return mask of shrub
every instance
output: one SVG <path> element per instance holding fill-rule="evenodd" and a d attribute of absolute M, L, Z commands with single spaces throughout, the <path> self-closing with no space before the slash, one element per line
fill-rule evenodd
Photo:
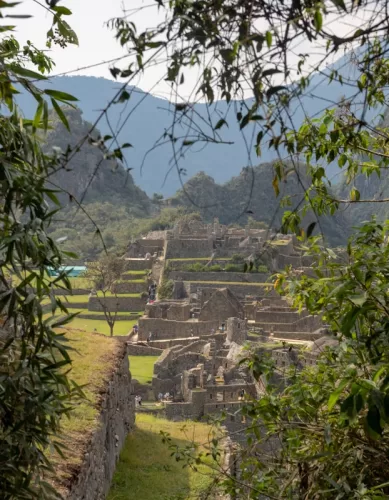
<path fill-rule="evenodd" d="M 266 265 L 260 264 L 262 265 L 258 265 L 257 269 L 258 273 L 268 273 L 268 269 Z"/>
<path fill-rule="evenodd" d="M 245 259 L 243 255 L 238 253 L 234 254 L 233 254 L 231 258 L 231 262 L 236 264 L 241 263 L 243 263 Z"/>
<path fill-rule="evenodd" d="M 168 299 L 172 297 L 174 285 L 174 281 L 169 279 L 163 278 L 163 279 L 160 286 L 158 290 L 158 295 L 159 299 Z"/>
<path fill-rule="evenodd" d="M 199 262 L 197 262 L 197 263 L 185 265 L 183 268 L 185 271 L 194 272 L 202 272 L 206 269 L 204 265 Z"/>
<path fill-rule="evenodd" d="M 243 265 L 233 264 L 227 264 L 225 267 L 225 271 L 228 272 L 243 272 Z"/>
<path fill-rule="evenodd" d="M 213 272 L 217 272 L 222 271 L 222 269 L 221 265 L 217 264 L 207 267 L 203 266 L 204 267 L 203 271 Z"/>

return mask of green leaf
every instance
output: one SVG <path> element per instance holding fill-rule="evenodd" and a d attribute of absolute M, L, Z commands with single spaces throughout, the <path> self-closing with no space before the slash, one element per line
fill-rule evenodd
<path fill-rule="evenodd" d="M 34 116 L 33 123 L 33 127 L 35 128 L 39 128 L 40 123 L 43 112 L 44 106 L 44 102 L 42 98 L 41 101 L 38 106 L 36 112 Z"/>
<path fill-rule="evenodd" d="M 270 48 L 272 44 L 272 33 L 269 31 L 267 31 L 265 36 L 267 45 L 269 49 L 270 49 Z"/>
<path fill-rule="evenodd" d="M 359 201 L 360 197 L 360 192 L 356 188 L 352 188 L 351 192 L 350 193 L 350 200 L 353 201 Z"/>
<path fill-rule="evenodd" d="M 66 21 L 62 20 L 63 19 L 58 19 L 57 22 L 58 29 L 61 35 L 70 43 L 77 45 L 79 45 L 79 43 L 78 38 L 76 34 Z"/>
<path fill-rule="evenodd" d="M 383 430 L 381 426 L 380 419 L 380 414 L 378 409 L 375 405 L 370 408 L 366 417 L 367 433 L 374 439 L 378 439 L 382 434 Z"/>
<path fill-rule="evenodd" d="M 60 91 L 56 90 L 46 89 L 44 91 L 45 94 L 58 100 L 67 102 L 68 101 L 78 101 L 78 98 L 77 98 L 72 95 L 65 92 Z"/>
<path fill-rule="evenodd" d="M 276 197 L 278 197 L 280 190 L 279 192 L 279 187 L 278 178 L 276 175 L 273 179 L 272 184 Z"/>
<path fill-rule="evenodd" d="M 20 66 L 14 65 L 6 65 L 7 70 L 8 69 L 15 74 L 20 76 L 24 78 L 30 78 L 40 80 L 46 80 L 47 78 L 43 75 L 39 73 L 29 70 Z"/>
<path fill-rule="evenodd" d="M 315 14 L 314 15 L 314 23 L 316 30 L 316 31 L 320 31 L 322 27 L 323 23 L 323 19 L 320 10 L 316 10 Z"/>
<path fill-rule="evenodd" d="M 347 9 L 344 0 L 331 0 L 332 3 L 337 7 L 341 9 L 345 12 L 347 11 Z"/>
<path fill-rule="evenodd" d="M 235 58 L 235 54 L 234 50 L 230 49 L 222 49 L 221 48 L 220 53 L 225 62 L 229 63 L 227 64 L 232 64 Z"/>
<path fill-rule="evenodd" d="M 71 15 L 72 13 L 72 11 L 66 7 L 62 6 L 56 6 L 51 8 L 53 9 L 52 10 L 57 13 L 61 15 Z"/>
<path fill-rule="evenodd" d="M 224 125 L 226 125 L 228 128 L 228 124 L 225 119 L 220 119 L 217 123 L 214 129 L 214 130 L 218 130 L 219 129 Z"/>
<path fill-rule="evenodd" d="M 119 103 L 122 103 L 128 101 L 130 99 L 130 95 L 128 91 L 124 89 L 120 96 L 118 100 Z"/>
<path fill-rule="evenodd" d="M 343 390 L 346 386 L 348 384 L 348 380 L 347 379 L 343 379 L 340 383 L 336 390 L 332 392 L 329 398 L 328 403 L 328 409 L 331 411 L 337 402 Z"/>
<path fill-rule="evenodd" d="M 366 295 L 364 294 L 360 294 L 362 295 L 351 295 L 348 297 L 351 302 L 357 306 L 362 306 L 366 301 Z"/>
<path fill-rule="evenodd" d="M 61 121 L 67 129 L 69 132 L 70 130 L 70 129 L 68 121 L 63 111 L 56 101 L 54 100 L 56 99 L 51 98 L 51 102 L 57 114 Z"/>
<path fill-rule="evenodd" d="M 307 238 L 308 238 L 312 235 L 313 231 L 314 230 L 317 223 L 316 222 L 312 222 L 308 227 L 306 231 Z"/>
<path fill-rule="evenodd" d="M 262 73 L 262 77 L 265 77 L 280 73 L 282 73 L 282 71 L 274 68 L 275 69 L 270 69 L 266 70 Z"/>
<path fill-rule="evenodd" d="M 281 86 L 274 86 L 269 88 L 266 93 L 268 99 L 273 95 L 283 90 L 287 90 L 287 87 L 283 86 L 279 85 Z"/>

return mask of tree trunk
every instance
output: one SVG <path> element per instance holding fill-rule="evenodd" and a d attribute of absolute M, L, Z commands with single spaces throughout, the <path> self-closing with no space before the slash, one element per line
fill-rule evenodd
<path fill-rule="evenodd" d="M 112 338 L 114 331 L 114 324 L 109 324 L 110 330 L 110 335 Z"/>

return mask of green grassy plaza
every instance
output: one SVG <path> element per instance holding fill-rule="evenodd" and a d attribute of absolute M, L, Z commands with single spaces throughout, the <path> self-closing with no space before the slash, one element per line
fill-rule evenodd
<path fill-rule="evenodd" d="M 204 445 L 213 437 L 210 435 L 211 427 L 205 424 L 191 421 L 183 422 L 175 422 L 145 414 L 138 413 L 136 419 L 136 428 L 127 438 L 119 459 L 107 500 L 176 500 L 210 498 L 204 496 L 212 481 L 212 470 L 206 465 L 199 465 L 197 473 L 188 467 L 183 468 L 183 462 L 176 462 L 166 444 L 162 444 L 161 431 L 169 433 L 175 444 L 182 446 L 189 445 L 193 439 L 196 443 Z M 206 458 L 210 464 L 212 459 Z"/>
<path fill-rule="evenodd" d="M 132 378 L 138 380 L 138 382 L 142 384 L 146 384 L 151 383 L 153 374 L 153 368 L 158 356 L 133 356 L 129 355 L 130 369 Z"/>

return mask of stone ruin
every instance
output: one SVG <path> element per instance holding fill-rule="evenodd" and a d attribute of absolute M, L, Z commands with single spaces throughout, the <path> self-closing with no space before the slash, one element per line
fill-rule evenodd
<path fill-rule="evenodd" d="M 164 350 L 154 366 L 154 374 L 152 382 L 152 387 L 156 400 L 160 393 L 164 394 L 169 391 L 173 396 L 173 400 L 166 403 L 165 410 L 167 418 L 178 420 L 188 418 L 198 419 L 208 415 L 225 411 L 229 414 L 229 421 L 234 421 L 238 411 L 243 403 L 242 393 L 249 394 L 254 397 L 256 393 L 256 387 L 247 370 L 240 367 L 237 363 L 242 353 L 242 347 L 247 339 L 247 325 L 245 320 L 238 318 L 228 318 L 225 332 L 213 334 L 195 341 L 186 346 L 175 346 Z"/>

